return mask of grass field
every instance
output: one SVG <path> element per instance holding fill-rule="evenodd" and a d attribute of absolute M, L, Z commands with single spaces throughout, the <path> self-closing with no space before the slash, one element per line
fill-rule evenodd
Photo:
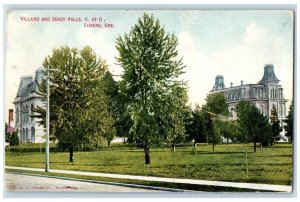
<path fill-rule="evenodd" d="M 143 150 L 130 147 L 122 144 L 117 145 L 112 145 L 111 149 L 91 152 L 74 152 L 74 163 L 68 163 L 69 153 L 64 153 L 52 152 L 50 155 L 50 169 L 61 169 L 85 171 L 114 173 L 153 176 L 211 180 L 244 182 L 265 183 L 272 184 L 291 185 L 292 179 L 292 148 L 291 144 L 278 144 L 273 147 L 263 148 L 258 148 L 255 154 L 251 144 L 229 144 L 217 145 L 214 153 L 210 145 L 198 145 L 197 151 L 194 151 L 193 146 L 189 146 L 177 147 L 176 152 L 172 152 L 170 148 L 156 149 L 150 149 L 151 164 L 147 166 L 144 165 L 144 155 Z M 11 152 L 7 150 L 5 154 L 5 161 L 7 166 L 18 166 L 27 167 L 44 168 L 44 164 L 45 156 L 42 148 L 39 152 Z M 247 175 L 246 156 L 247 150 L 248 171 Z"/>

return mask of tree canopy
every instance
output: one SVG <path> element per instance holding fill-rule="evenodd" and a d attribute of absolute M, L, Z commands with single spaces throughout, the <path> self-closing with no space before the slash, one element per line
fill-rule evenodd
<path fill-rule="evenodd" d="M 86 47 L 81 50 L 65 46 L 58 49 L 54 49 L 52 55 L 46 57 L 43 63 L 44 70 L 49 69 L 56 69 L 59 71 L 49 71 L 51 84 L 50 91 L 50 132 L 58 141 L 59 148 L 69 148 L 70 152 L 70 161 L 73 161 L 72 154 L 74 149 L 89 147 L 97 148 L 102 141 L 104 136 L 112 129 L 114 121 L 109 111 L 109 99 L 105 92 L 106 86 L 104 81 L 105 73 L 108 71 L 105 63 L 100 57 L 99 59 L 90 47 Z M 39 107 L 34 111 L 38 113 L 34 116 L 42 119 L 41 124 L 45 124 L 45 110 Z M 45 79 L 40 86 L 41 94 L 45 96 L 46 91 L 45 86 Z"/>
<path fill-rule="evenodd" d="M 120 86 L 121 93 L 126 96 L 126 109 L 133 122 L 130 133 L 133 142 L 143 147 L 145 152 L 145 163 L 150 164 L 149 148 L 151 145 L 160 144 L 165 140 L 173 141 L 175 145 L 179 137 L 185 132 L 184 125 L 181 114 L 187 101 L 186 84 L 178 78 L 183 72 L 184 67 L 182 60 L 178 58 L 178 53 L 176 49 L 178 42 L 175 35 L 167 33 L 158 20 L 151 15 L 145 13 L 132 28 L 129 33 L 118 37 L 116 43 L 116 47 L 119 53 L 117 60 L 120 65 L 124 68 L 124 72 Z"/>
<path fill-rule="evenodd" d="M 226 100 L 224 94 L 225 93 L 219 92 L 218 93 L 214 93 L 208 94 L 205 100 L 206 100 L 206 104 L 205 104 L 202 106 L 203 110 L 217 114 L 222 115 L 228 116 L 229 114 L 228 107 L 228 103 L 227 105 Z"/>
<path fill-rule="evenodd" d="M 238 104 L 236 109 L 238 117 L 238 122 L 241 134 L 243 134 L 245 142 L 253 142 L 254 146 L 254 152 L 256 152 L 256 143 L 260 142 L 263 143 L 270 141 L 271 127 L 267 117 L 264 116 L 255 105 L 251 103 L 246 101 L 243 101 Z"/>

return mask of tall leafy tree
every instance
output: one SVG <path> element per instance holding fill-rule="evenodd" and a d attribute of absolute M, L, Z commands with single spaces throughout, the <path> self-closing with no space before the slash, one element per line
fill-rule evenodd
<path fill-rule="evenodd" d="M 65 149 L 69 149 L 70 156 L 69 161 L 73 162 L 73 153 L 74 149 L 82 149 L 86 147 L 92 147 L 97 148 L 103 140 L 105 134 L 111 130 L 114 121 L 109 111 L 109 99 L 105 92 L 106 86 L 104 80 L 105 74 L 107 71 L 107 66 L 103 60 L 99 59 L 90 47 L 86 47 L 81 50 L 73 49 L 66 46 L 59 49 L 54 49 L 52 54 L 43 61 L 43 69 L 56 69 L 60 71 L 50 71 L 50 80 L 51 84 L 50 93 L 50 133 L 57 138 L 59 147 Z M 40 124 L 45 124 L 45 110 L 40 107 L 33 110 L 37 112 L 35 116 L 42 119 Z M 46 95 L 45 80 L 40 86 L 41 95 Z"/>
<path fill-rule="evenodd" d="M 284 119 L 285 124 L 284 128 L 285 128 L 287 138 L 288 136 L 291 142 L 293 142 L 293 120 L 294 114 L 293 103 L 293 101 L 291 105 L 290 105 L 288 114 L 285 120 Z"/>
<path fill-rule="evenodd" d="M 246 101 L 243 101 L 238 104 L 236 109 L 238 117 L 238 123 L 240 127 L 241 133 L 244 134 L 245 140 L 247 142 L 253 142 L 254 153 L 255 151 L 256 153 L 256 144 L 259 142 L 263 143 L 266 142 L 270 141 L 271 135 L 270 137 L 271 131 L 271 126 L 268 120 L 268 118 L 263 115 L 256 106 L 251 103 Z"/>
<path fill-rule="evenodd" d="M 129 33 L 118 37 L 116 43 L 116 47 L 119 53 L 117 60 L 124 70 L 120 87 L 121 93 L 126 96 L 126 109 L 131 118 L 133 123 L 130 131 L 130 135 L 133 141 L 144 148 L 145 156 L 145 164 L 150 164 L 150 147 L 156 144 L 160 144 L 167 139 L 172 139 L 171 134 L 175 140 L 178 135 L 184 133 L 184 124 L 180 115 L 185 103 L 185 94 L 186 88 L 185 83 L 179 80 L 179 76 L 183 73 L 184 66 L 181 59 L 178 59 L 178 53 L 176 49 L 178 42 L 176 36 L 173 34 L 166 33 L 160 22 L 151 15 L 145 13 L 132 28 Z"/>

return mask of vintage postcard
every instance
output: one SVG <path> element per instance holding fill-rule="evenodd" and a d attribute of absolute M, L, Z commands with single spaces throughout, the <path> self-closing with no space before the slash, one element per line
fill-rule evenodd
<path fill-rule="evenodd" d="M 5 191 L 10 193 L 23 192 L 197 192 L 242 192 L 293 193 L 293 116 L 294 24 L 294 10 L 290 9 L 238 9 L 151 10 L 37 10 L 7 9 L 5 16 L 5 113 Z"/>

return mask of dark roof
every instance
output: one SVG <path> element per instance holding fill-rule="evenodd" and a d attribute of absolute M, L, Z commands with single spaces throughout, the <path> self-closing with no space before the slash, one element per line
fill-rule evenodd
<path fill-rule="evenodd" d="M 24 97 L 29 95 L 30 93 L 35 92 L 39 92 L 38 85 L 41 83 L 42 79 L 42 71 L 39 67 L 35 73 L 35 79 L 33 80 L 32 76 L 22 76 L 21 79 L 19 86 L 19 87 L 16 98 L 17 97 Z"/>
<path fill-rule="evenodd" d="M 274 70 L 274 66 L 271 64 L 266 64 L 264 67 L 264 73 L 263 77 L 259 83 L 269 81 L 279 81 L 279 80 L 276 76 Z"/>

